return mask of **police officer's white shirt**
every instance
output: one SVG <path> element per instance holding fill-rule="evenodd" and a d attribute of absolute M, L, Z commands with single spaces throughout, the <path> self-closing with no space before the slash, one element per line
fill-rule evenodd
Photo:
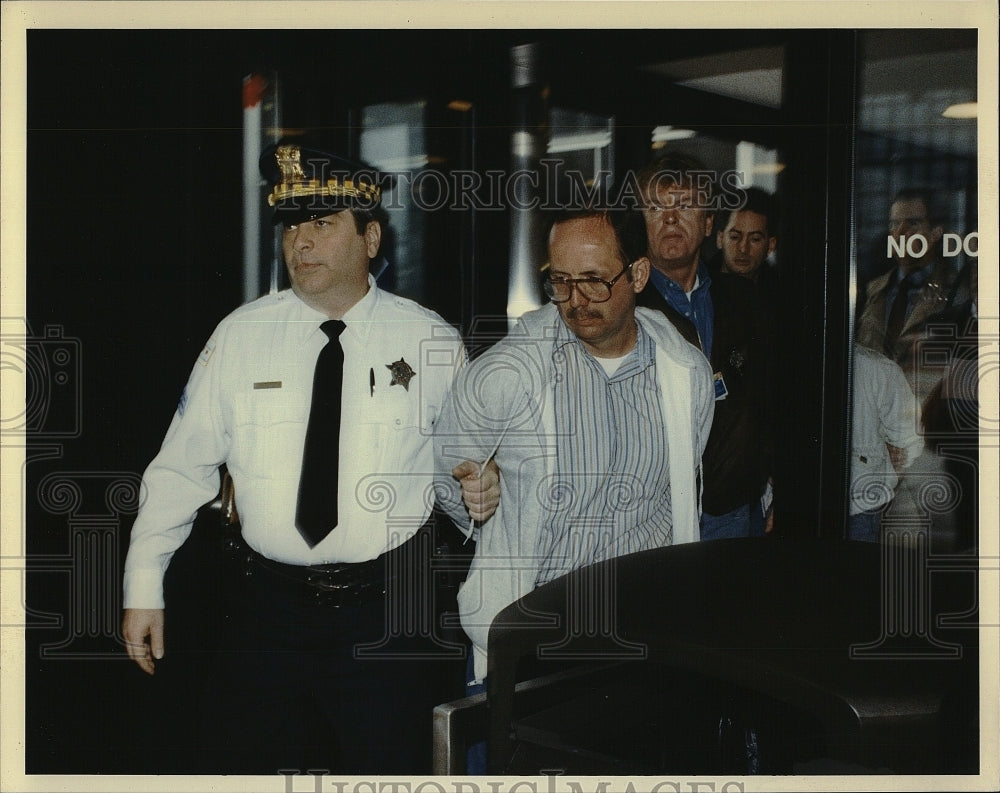
<path fill-rule="evenodd" d="M 427 520 L 433 500 L 433 426 L 457 368 L 465 361 L 458 333 L 439 316 L 413 302 L 378 289 L 370 277 L 368 294 L 343 316 L 346 327 L 340 338 L 345 358 L 340 447 L 338 528 L 311 550 L 293 524 L 315 362 L 327 339 L 319 325 L 329 317 L 307 306 L 290 290 L 259 299 L 235 311 L 220 323 L 196 363 L 162 447 L 144 474 L 142 500 L 125 565 L 124 602 L 125 608 L 163 608 L 163 577 L 173 554 L 189 535 L 198 508 L 215 498 L 219 488 L 218 466 L 225 462 L 233 478 L 244 538 L 253 549 L 273 560 L 296 565 L 367 561 L 402 543 Z M 404 387 L 406 365 L 416 372 Z"/>

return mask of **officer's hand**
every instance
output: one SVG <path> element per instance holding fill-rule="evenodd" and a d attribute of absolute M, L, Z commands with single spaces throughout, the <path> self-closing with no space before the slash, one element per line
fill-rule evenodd
<path fill-rule="evenodd" d="M 499 470 L 494 460 L 490 459 L 480 476 L 480 464 L 469 460 L 464 461 L 452 470 L 452 474 L 461 484 L 463 501 L 472 519 L 480 522 L 488 520 L 497 509 L 500 499 Z"/>
<path fill-rule="evenodd" d="M 150 675 L 154 674 L 155 668 L 153 659 L 161 659 L 164 655 L 164 609 L 124 609 L 122 632 L 129 657 L 136 662 L 143 671 Z"/>

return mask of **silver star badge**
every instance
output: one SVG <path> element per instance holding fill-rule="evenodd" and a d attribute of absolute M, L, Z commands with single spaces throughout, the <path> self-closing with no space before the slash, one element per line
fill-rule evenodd
<path fill-rule="evenodd" d="M 409 382 L 417 374 L 402 357 L 399 361 L 386 365 L 392 375 L 392 379 L 390 383 L 390 387 L 397 384 L 401 385 L 408 391 Z"/>

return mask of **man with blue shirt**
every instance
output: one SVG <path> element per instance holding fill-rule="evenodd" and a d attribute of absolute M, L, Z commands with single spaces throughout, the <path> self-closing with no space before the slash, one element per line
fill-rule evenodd
<path fill-rule="evenodd" d="M 702 540 L 759 535 L 770 529 L 767 485 L 771 468 L 771 439 L 766 409 L 770 354 L 766 337 L 766 318 L 749 281 L 725 271 L 710 273 L 701 256 L 702 244 L 713 231 L 714 176 L 698 159 L 674 152 L 659 158 L 640 172 L 651 274 L 637 304 L 661 310 L 689 342 L 700 349 L 712 366 L 716 413 L 704 456 Z"/>

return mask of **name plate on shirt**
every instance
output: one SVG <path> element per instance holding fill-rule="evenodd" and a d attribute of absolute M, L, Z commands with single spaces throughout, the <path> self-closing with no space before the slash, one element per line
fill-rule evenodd
<path fill-rule="evenodd" d="M 282 387 L 282 381 L 263 381 L 261 382 L 256 382 L 252 385 L 254 389 L 273 389 Z"/>
<path fill-rule="evenodd" d="M 726 398 L 728 391 L 722 372 L 716 372 L 713 377 L 714 383 L 715 400 L 718 401 Z"/>

